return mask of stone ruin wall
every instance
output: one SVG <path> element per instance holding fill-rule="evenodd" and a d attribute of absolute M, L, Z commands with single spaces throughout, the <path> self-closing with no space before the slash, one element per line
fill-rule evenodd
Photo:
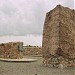
<path fill-rule="evenodd" d="M 44 59 L 45 58 L 50 58 L 50 55 L 56 55 L 56 53 L 57 53 L 66 58 L 75 58 L 75 10 L 70 9 L 66 7 L 64 7 L 60 5 L 57 5 L 59 6 L 55 6 L 57 7 L 55 8 L 46 14 L 46 17 L 44 25 L 43 35 L 42 50 Z M 60 49 L 62 50 L 58 51 L 60 47 Z"/>
<path fill-rule="evenodd" d="M 55 54 L 55 50 L 59 47 L 59 9 L 56 8 L 50 12 L 49 11 L 46 15 L 45 23 L 44 24 L 43 37 L 42 49 L 43 53 L 43 57 L 46 58 L 48 57 L 49 58 L 51 53 L 53 56 Z M 53 11 L 54 11 L 54 12 L 53 13 Z"/>
<path fill-rule="evenodd" d="M 13 59 L 22 58 L 21 52 L 23 49 L 23 43 L 21 42 L 10 42 L 8 43 L 4 43 L 0 44 L 0 58 L 8 58 Z"/>
<path fill-rule="evenodd" d="M 60 24 L 59 31 L 59 41 L 60 47 L 63 51 L 65 53 L 61 54 L 63 57 L 70 58 L 75 58 L 75 38 L 74 40 L 75 34 L 75 15 L 74 11 L 68 8 L 62 7 L 60 9 L 60 19 L 59 26 Z"/>
<path fill-rule="evenodd" d="M 28 47 L 30 48 L 25 47 L 23 53 L 23 55 L 26 55 L 24 56 L 29 55 L 33 55 L 42 56 L 42 48 L 40 47 Z"/>

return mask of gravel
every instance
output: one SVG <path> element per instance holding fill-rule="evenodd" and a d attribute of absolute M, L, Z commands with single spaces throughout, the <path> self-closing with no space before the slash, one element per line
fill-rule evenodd
<path fill-rule="evenodd" d="M 35 62 L 6 62 L 0 61 L 0 75 L 75 75 L 75 68 L 70 67 L 68 68 L 62 69 L 64 70 L 52 67 L 50 65 L 48 66 L 44 66 L 42 63 L 42 59 L 43 61 L 42 57 L 28 57 L 27 55 L 27 58 L 33 58 L 38 60 Z"/>

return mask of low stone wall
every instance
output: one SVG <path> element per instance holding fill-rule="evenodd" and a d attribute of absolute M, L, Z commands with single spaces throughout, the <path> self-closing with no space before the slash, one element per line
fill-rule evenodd
<path fill-rule="evenodd" d="M 21 48 L 19 47 L 23 47 L 20 45 L 23 45 L 22 42 L 10 42 L 8 43 L 4 43 L 0 44 L 0 58 L 8 58 L 13 59 L 22 58 L 21 51 L 20 50 Z"/>
<path fill-rule="evenodd" d="M 40 47 L 27 47 L 25 48 L 24 49 L 23 54 L 26 55 L 42 55 L 42 48 Z"/>

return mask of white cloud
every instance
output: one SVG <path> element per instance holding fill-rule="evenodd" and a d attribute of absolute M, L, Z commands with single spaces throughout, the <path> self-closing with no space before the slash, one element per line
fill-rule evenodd
<path fill-rule="evenodd" d="M 42 46 L 42 36 L 40 34 L 39 36 L 37 35 L 32 36 L 34 35 L 28 35 L 26 36 L 6 36 L 0 37 L 0 43 L 15 42 L 19 42 L 19 41 L 24 43 L 24 45 L 27 45 L 25 46 L 29 45 L 38 46 Z"/>
<path fill-rule="evenodd" d="M 54 8 L 57 4 L 62 4 L 60 5 L 71 7 L 69 8 L 74 8 L 74 2 L 75 0 L 31 0 L 33 1 L 29 0 L 0 0 L 0 35 L 19 35 L 34 34 L 42 34 L 43 26 L 44 21 L 46 12 L 47 12 Z"/>
<path fill-rule="evenodd" d="M 34 45 L 40 45 L 40 46 L 42 45 L 42 33 L 44 22 L 46 12 L 47 12 L 53 9 L 56 5 L 61 4 L 61 5 L 69 7 L 73 9 L 74 7 L 75 9 L 75 0 L 0 0 L 0 35 L 2 35 L 5 37 L 0 37 L 0 42 L 4 42 L 15 41 L 23 41 L 26 46 L 27 44 Z M 7 37 L 3 35 L 18 35 L 20 36 L 13 36 L 15 37 L 11 36 L 9 38 L 9 36 Z M 38 35 L 39 36 L 34 36 L 34 34 Z M 24 35 L 27 35 L 28 36 L 24 36 Z M 41 35 L 39 35 L 37 34 L 41 34 Z M 23 36 L 21 36 L 19 35 L 22 35 L 23 35 Z"/>

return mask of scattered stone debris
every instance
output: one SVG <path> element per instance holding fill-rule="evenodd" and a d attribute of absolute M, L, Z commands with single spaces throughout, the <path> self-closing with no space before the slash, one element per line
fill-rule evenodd
<path fill-rule="evenodd" d="M 49 66 L 47 65 L 52 65 L 54 67 L 63 69 L 69 67 L 75 67 L 75 59 L 72 59 L 74 60 L 64 58 L 61 56 L 54 56 L 52 55 L 51 57 L 43 60 L 44 65 Z"/>

